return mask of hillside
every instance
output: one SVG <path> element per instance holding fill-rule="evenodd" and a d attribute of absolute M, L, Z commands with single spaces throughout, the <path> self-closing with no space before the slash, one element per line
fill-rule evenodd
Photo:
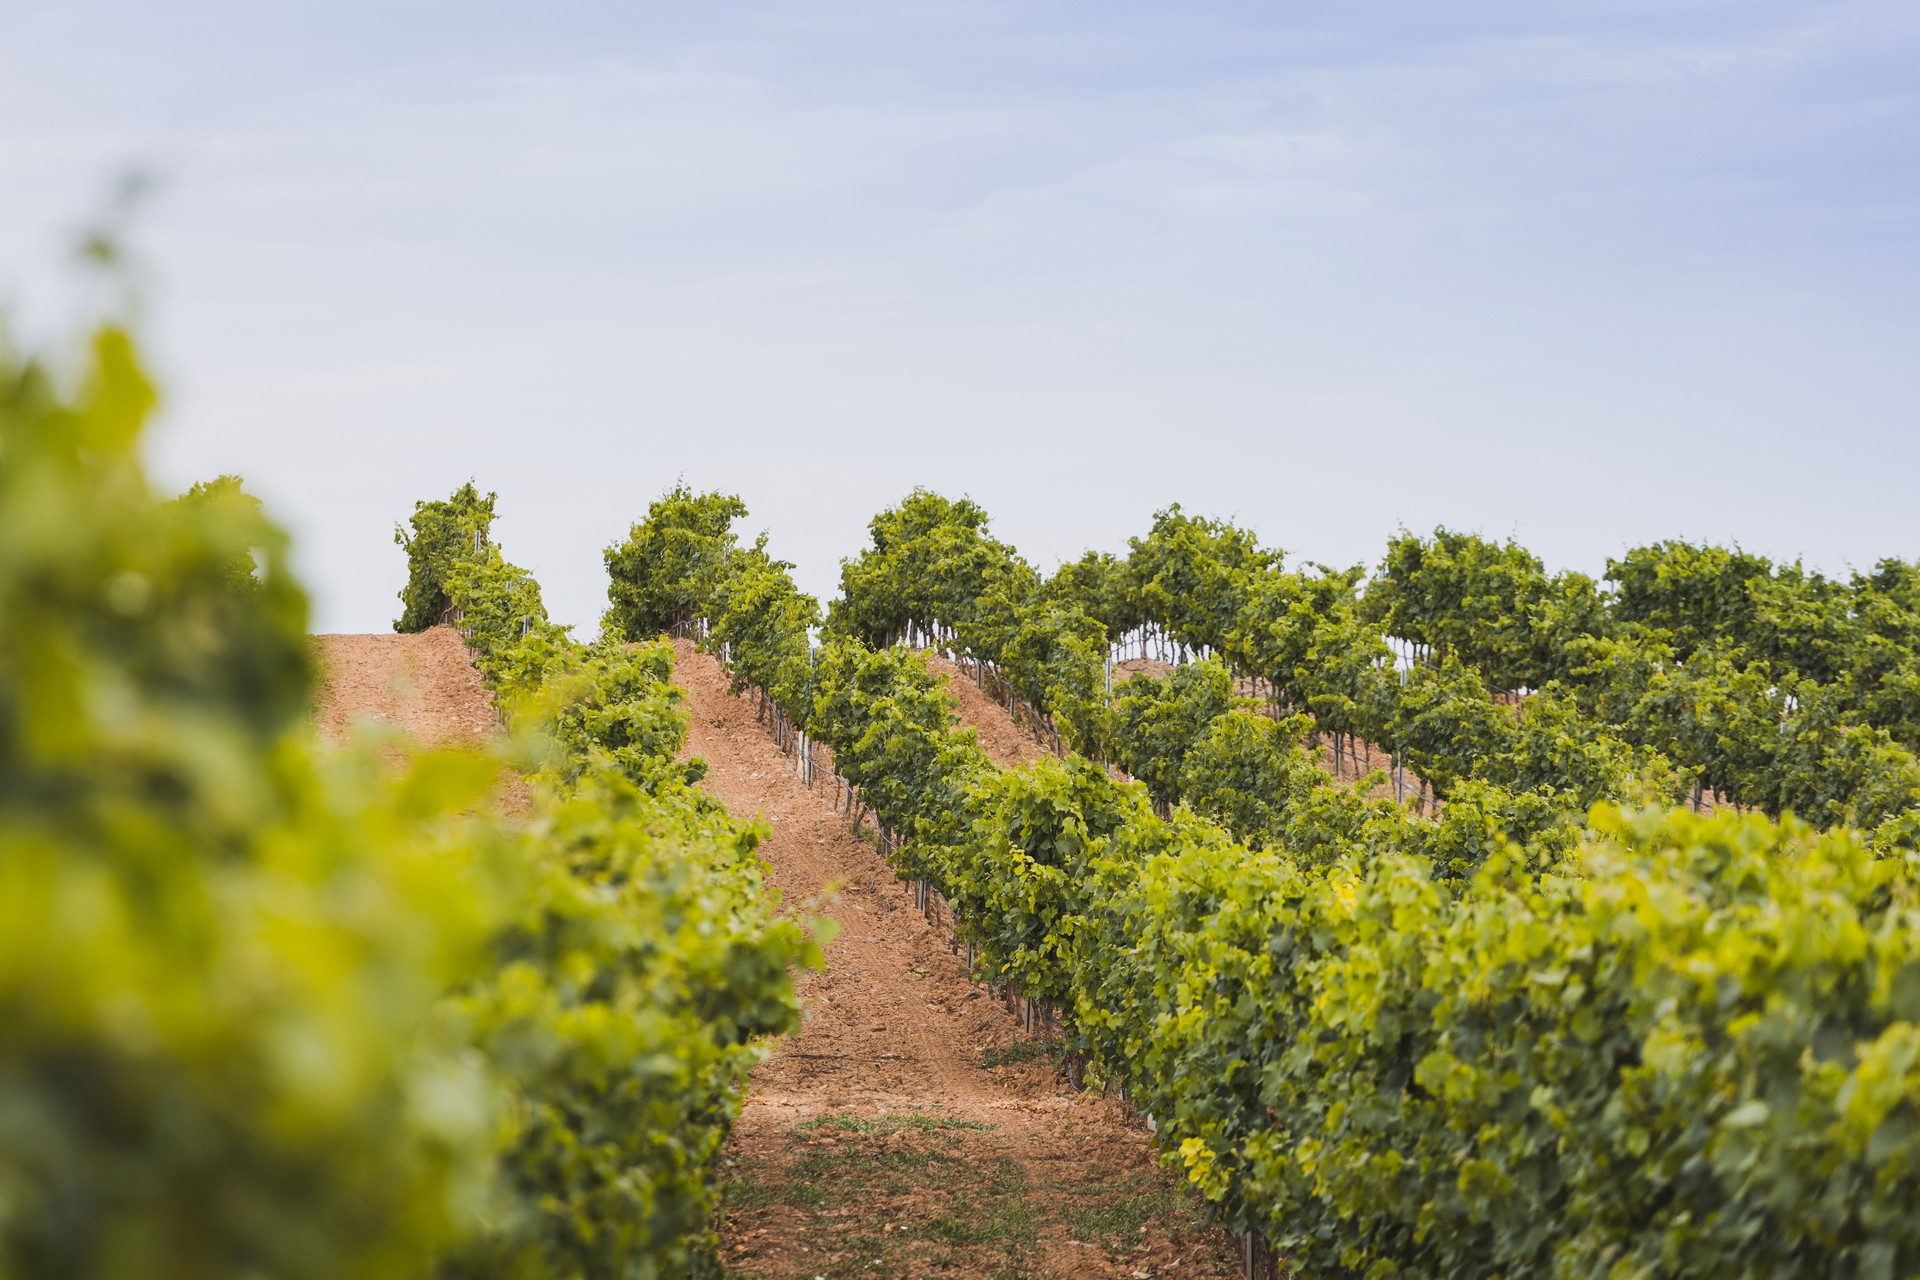
<path fill-rule="evenodd" d="M 486 688 L 458 630 L 447 625 L 414 634 L 331 634 L 312 637 L 321 672 L 315 717 L 324 739 L 338 742 L 358 720 L 376 721 L 399 729 L 425 744 L 444 745 L 481 739 L 494 732 L 499 724 Z"/>

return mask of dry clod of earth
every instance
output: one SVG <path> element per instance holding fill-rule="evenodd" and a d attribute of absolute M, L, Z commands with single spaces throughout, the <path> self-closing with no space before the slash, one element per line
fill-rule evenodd
<path fill-rule="evenodd" d="M 1149 1137 L 1118 1101 L 1075 1093 L 1060 1076 L 1056 1043 L 1022 1037 L 1015 1016 L 969 982 L 947 928 L 930 924 L 873 849 L 834 809 L 830 787 L 807 788 L 756 718 L 754 700 L 728 694 L 728 678 L 714 659 L 681 641 L 675 670 L 692 714 L 688 751 L 709 761 L 705 788 L 740 816 L 763 815 L 773 828 L 762 852 L 787 907 L 822 903 L 843 929 L 827 950 L 827 969 L 798 979 L 808 1020 L 754 1072 L 750 1095 L 728 1150 L 722 1257 L 735 1280 L 809 1280 L 814 1277 L 1228 1277 L 1238 1274 L 1230 1239 L 1201 1221 L 1196 1201 L 1155 1160 Z M 950 665 L 940 663 L 989 752 L 1006 764 L 1046 750 Z"/>

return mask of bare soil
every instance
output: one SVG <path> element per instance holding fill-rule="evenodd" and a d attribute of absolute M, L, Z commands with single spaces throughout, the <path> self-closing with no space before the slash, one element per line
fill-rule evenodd
<path fill-rule="evenodd" d="M 415 634 L 333 634 L 312 637 L 321 672 L 316 721 L 325 741 L 342 742 L 356 722 L 373 721 L 399 728 L 416 740 L 429 745 L 454 745 L 479 741 L 496 732 L 499 724 L 486 688 L 458 629 L 441 625 Z"/>
<path fill-rule="evenodd" d="M 1015 722 L 1005 708 L 975 683 L 973 677 L 959 665 L 937 653 L 925 650 L 924 657 L 929 670 L 943 676 L 957 701 L 960 724 L 975 729 L 979 746 L 995 764 L 1003 768 L 1014 768 L 1054 754 L 1051 745 L 1028 725 Z"/>
<path fill-rule="evenodd" d="M 949 930 L 916 910 L 912 894 L 835 807 L 831 785 L 807 786 L 758 721 L 751 697 L 730 695 L 717 660 L 680 642 L 675 675 L 690 714 L 689 752 L 709 761 L 704 787 L 740 816 L 761 815 L 772 827 L 761 852 L 787 909 L 834 917 L 842 932 L 826 949 L 827 969 L 797 978 L 807 1022 L 753 1073 L 750 1095 L 727 1152 L 728 1186 L 721 1230 L 723 1259 L 735 1277 L 771 1280 L 824 1277 L 1228 1277 L 1237 1273 L 1232 1242 L 1200 1221 L 1196 1202 L 1156 1160 L 1148 1133 L 1123 1103 L 1070 1089 L 1057 1067 L 1058 1043 L 1023 1037 L 1013 1012 L 970 981 Z M 964 697 L 971 681 L 952 678 L 969 723 L 991 729 L 996 758 L 1022 758 L 1021 731 Z"/>
<path fill-rule="evenodd" d="M 1135 675 L 1143 675 L 1162 680 L 1176 668 L 1171 663 L 1152 658 L 1134 658 L 1120 661 L 1113 664 L 1112 679 L 1116 686 Z"/>
<path fill-rule="evenodd" d="M 337 746 L 359 725 L 376 724 L 398 729 L 415 741 L 430 746 L 472 746 L 500 733 L 501 725 L 484 682 L 459 631 L 449 625 L 411 634 L 331 634 L 312 637 L 320 674 L 313 717 L 323 741 Z M 502 812 L 517 815 L 531 802 L 523 779 L 504 769 L 495 801 Z"/>

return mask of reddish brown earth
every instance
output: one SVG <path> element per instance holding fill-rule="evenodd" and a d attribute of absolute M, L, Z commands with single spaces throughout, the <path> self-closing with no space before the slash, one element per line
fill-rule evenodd
<path fill-rule="evenodd" d="M 1135 675 L 1144 675 L 1155 678 L 1164 678 L 1174 670 L 1173 664 L 1153 658 L 1133 658 L 1116 662 L 1113 666 L 1112 678 L 1116 685 Z"/>
<path fill-rule="evenodd" d="M 344 741 L 356 725 L 373 724 L 399 729 L 415 741 L 431 746 L 474 746 L 502 731 L 488 691 L 459 631 L 447 625 L 412 634 L 332 634 L 312 637 L 320 674 L 313 717 L 323 741 L 336 745 Z M 530 801 L 524 780 L 516 773 L 503 769 L 496 801 L 501 812 L 514 815 L 525 810 Z"/>
<path fill-rule="evenodd" d="M 324 635 L 312 637 L 321 672 L 315 719 L 325 740 L 339 743 L 357 721 L 372 721 L 399 728 L 418 741 L 431 745 L 452 745 L 479 741 L 496 732 L 498 722 L 485 685 L 457 628 L 440 626 L 416 634 Z"/>
<path fill-rule="evenodd" d="M 739 816 L 761 815 L 772 827 L 762 852 L 786 909 L 828 915 L 841 925 L 823 971 L 798 977 L 807 1020 L 801 1032 L 776 1044 L 758 1070 L 727 1155 L 730 1183 L 720 1238 L 732 1276 L 771 1279 L 848 1276 L 1117 1277 L 1234 1275 L 1231 1241 L 1197 1222 L 1192 1197 L 1157 1165 L 1148 1133 L 1120 1101 L 1071 1090 L 1053 1064 L 1048 1045 L 1023 1039 L 1015 1014 L 971 981 L 945 924 L 931 924 L 867 841 L 854 836 L 827 783 L 809 789 L 758 722 L 750 698 L 731 696 L 718 662 L 681 641 L 675 674 L 690 714 L 689 751 L 709 761 L 704 787 Z M 952 681 L 972 724 L 991 728 L 996 755 L 1019 756 L 1018 729 L 965 696 L 972 684 L 957 676 Z"/>
<path fill-rule="evenodd" d="M 973 677 L 966 669 L 939 654 L 928 651 L 923 654 L 929 670 L 944 676 L 958 703 L 957 711 L 962 725 L 973 728 L 981 748 L 995 764 L 1003 768 L 1013 768 L 1053 754 L 1051 745 L 1028 726 L 1014 721 L 1003 706 L 976 684 Z"/>

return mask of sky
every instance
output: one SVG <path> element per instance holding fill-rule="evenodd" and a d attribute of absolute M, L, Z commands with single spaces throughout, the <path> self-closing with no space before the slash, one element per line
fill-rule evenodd
<path fill-rule="evenodd" d="M 860 3 L 247 3 L 6 0 L 0 21 L 0 310 L 19 339 L 58 350 L 98 300 L 69 251 L 130 172 L 151 180 L 127 233 L 139 327 L 168 397 L 152 437 L 153 470 L 168 486 L 237 471 L 295 533 L 321 631 L 386 630 L 406 571 L 393 523 L 468 479 L 499 494 L 498 540 L 542 581 L 553 616 L 591 635 L 605 599 L 601 552 L 675 482 L 739 493 L 804 587 L 828 597 L 872 515 L 920 485 L 983 503 L 997 532 L 1043 569 L 1092 547 L 1120 550 L 1167 504 L 1244 523 L 1300 561 L 1374 563 L 1395 530 L 1446 526 L 1524 542 L 1554 567 L 1600 574 L 1609 555 L 1667 536 L 1720 541 L 1835 572 L 1920 553 L 1920 5 L 1677 0 L 1640 3 Z"/>

